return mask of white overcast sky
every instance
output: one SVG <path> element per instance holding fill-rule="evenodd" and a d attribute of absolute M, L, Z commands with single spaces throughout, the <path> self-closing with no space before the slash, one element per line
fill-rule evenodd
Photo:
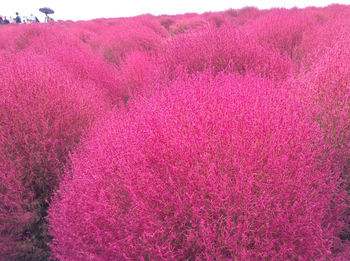
<path fill-rule="evenodd" d="M 56 12 L 52 17 L 57 20 L 88 20 L 96 18 L 125 17 L 133 16 L 148 13 L 155 15 L 168 14 L 179 14 L 191 12 L 201 13 L 209 11 L 223 11 L 231 8 L 238 9 L 247 6 L 254 6 L 260 9 L 268 9 L 274 7 L 283 7 L 288 8 L 297 7 L 302 8 L 308 6 L 326 6 L 333 3 L 346 4 L 350 4 L 350 0 L 297 0 L 293 1 L 283 0 L 272 0 L 268 1 L 260 0 L 177 0 L 125 0 L 121 1 L 113 0 L 0 0 L 0 15 L 7 16 L 15 16 L 15 12 L 19 12 L 21 16 L 32 14 L 36 15 L 39 19 L 43 20 L 44 16 L 37 10 L 41 7 L 50 7 Z"/>

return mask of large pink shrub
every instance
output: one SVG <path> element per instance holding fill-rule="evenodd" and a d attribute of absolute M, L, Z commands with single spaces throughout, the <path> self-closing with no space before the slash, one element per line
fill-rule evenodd
<path fill-rule="evenodd" d="M 227 15 L 224 14 L 226 13 L 221 12 L 217 12 L 211 13 L 213 12 L 209 12 L 205 13 L 201 16 L 203 17 L 211 24 L 217 27 L 220 27 L 228 23 L 229 21 Z"/>
<path fill-rule="evenodd" d="M 186 14 L 178 17 L 176 17 L 175 23 L 174 23 L 169 26 L 169 30 L 172 34 L 176 35 L 178 34 L 189 33 L 199 31 L 204 28 L 208 26 L 209 24 L 205 19 L 200 16 L 196 14 Z"/>
<path fill-rule="evenodd" d="M 231 26 L 223 26 L 219 28 L 209 27 L 200 31 L 174 37 L 164 45 L 162 52 L 159 52 L 160 60 L 162 66 L 171 79 L 177 76 L 177 68 L 180 67 L 191 73 L 211 69 L 216 73 L 222 71 L 237 72 L 241 74 L 253 73 L 259 76 L 279 80 L 284 79 L 289 75 L 291 68 L 291 62 L 286 58 L 282 58 L 279 54 L 265 48 L 258 43 L 254 38 L 250 38 L 245 32 Z"/>
<path fill-rule="evenodd" d="M 144 17 L 130 19 L 126 18 L 114 19 L 110 19 L 107 24 L 100 23 L 102 31 L 99 34 L 93 41 L 90 41 L 90 45 L 94 46 L 95 51 L 104 58 L 104 60 L 113 64 L 118 65 L 122 62 L 127 54 L 134 51 L 151 52 L 157 51 L 161 45 L 165 37 L 168 35 L 165 29 L 158 23 L 159 28 L 155 22 Z"/>
<path fill-rule="evenodd" d="M 57 25 L 39 24 L 40 25 L 32 24 L 18 30 L 16 35 L 13 40 L 13 47 L 9 46 L 10 51 L 15 52 L 29 51 L 44 56 L 54 62 L 74 78 L 79 81 L 89 81 L 103 92 L 108 100 L 112 104 L 116 104 L 120 98 L 121 94 L 118 87 L 117 70 L 114 66 L 105 62 L 102 57 L 95 53 L 91 49 L 89 45 L 83 42 L 71 32 L 74 30 L 68 30 L 61 26 Z"/>
<path fill-rule="evenodd" d="M 313 111 L 313 120 L 319 124 L 322 130 L 326 133 L 324 142 L 337 149 L 337 152 L 342 154 L 339 159 L 343 161 L 350 157 L 349 151 L 350 147 L 350 116 L 349 112 L 350 108 L 350 94 L 349 90 L 350 74 L 350 67 L 348 63 L 350 56 L 350 35 L 343 35 L 343 38 L 332 44 L 330 48 L 325 48 L 323 55 L 319 57 L 318 61 L 314 62 L 312 68 L 307 70 L 300 74 L 297 80 L 299 87 L 304 95 L 303 99 L 309 104 Z M 343 166 L 341 163 L 339 167 Z"/>
<path fill-rule="evenodd" d="M 61 26 L 54 24 L 43 24 L 36 23 L 28 25 L 13 27 L 13 35 L 6 36 L 7 48 L 9 50 L 12 52 L 19 52 L 27 49 L 31 49 L 37 52 L 42 52 L 43 50 L 50 49 L 53 44 L 65 44 L 69 43 L 72 45 L 77 45 L 79 42 L 70 31 Z"/>
<path fill-rule="evenodd" d="M 339 187 L 339 171 L 332 171 L 330 161 L 324 160 L 327 147 L 322 144 L 322 131 L 305 116 L 306 106 L 293 91 L 275 87 L 270 81 L 250 76 L 220 75 L 213 80 L 210 73 L 202 73 L 196 76 L 184 76 L 147 99 L 140 98 L 129 104 L 128 110 L 115 113 L 109 120 L 101 121 L 84 144 L 72 157 L 72 170 L 68 172 L 58 191 L 49 212 L 50 230 L 53 240 L 53 257 L 62 260 L 296 260 L 348 258 L 348 253 L 341 252 L 344 246 L 338 236 L 344 222 L 345 200 L 346 195 Z"/>
<path fill-rule="evenodd" d="M 233 18 L 232 23 L 237 26 L 241 26 L 250 21 L 258 18 L 265 13 L 269 11 L 263 10 L 259 10 L 258 8 L 254 7 L 245 7 L 241 9 L 230 9 L 226 11 L 225 12 L 226 15 L 232 18 Z"/>
<path fill-rule="evenodd" d="M 302 90 L 304 100 L 312 109 L 312 119 L 318 123 L 324 133 L 324 143 L 333 151 L 332 160 L 335 169 L 342 171 L 342 180 L 350 194 L 350 174 L 349 170 L 350 148 L 350 91 L 349 87 L 350 77 L 350 67 L 349 63 L 350 55 L 350 35 L 344 34 L 339 37 L 338 41 L 334 42 L 329 48 L 325 48 L 323 54 L 318 55 L 318 60 L 313 62 L 313 66 L 298 77 L 298 84 Z M 343 238 L 350 239 L 350 218 L 347 225 L 344 228 Z M 350 212 L 350 204 L 349 206 L 349 214 Z"/>
<path fill-rule="evenodd" d="M 157 58 L 148 54 L 143 52 L 136 51 L 131 53 L 130 53 L 125 57 L 125 61 L 122 62 L 119 67 L 118 88 L 122 94 L 121 97 L 124 102 L 128 101 L 129 98 L 139 95 L 144 95 L 153 91 L 154 86 L 158 85 L 159 83 L 165 76 L 160 74 L 161 72 L 157 63 Z"/>
<path fill-rule="evenodd" d="M 16 55 L 12 55 L 7 58 L 2 56 L 0 68 L 0 162 L 1 179 L 0 210 L 1 214 L 0 249 L 5 241 L 8 249 L 10 245 L 14 248 L 10 252 L 15 256 L 24 260 L 40 260 L 49 254 L 46 244 L 49 239 L 47 232 L 47 223 L 44 218 L 52 192 L 58 183 L 69 155 L 79 141 L 81 136 L 91 125 L 108 107 L 103 101 L 104 97 L 96 87 L 89 82 L 77 81 L 55 63 L 42 56 L 27 52 L 23 52 Z M 27 211 L 28 222 L 23 222 L 22 218 L 24 210 L 16 206 L 23 206 Z M 9 260 L 4 256 L 1 252 L 1 260 Z M 8 205 L 12 199 L 14 207 Z"/>
<path fill-rule="evenodd" d="M 316 27 L 311 31 L 304 35 L 303 40 L 296 50 L 296 54 L 298 58 L 301 70 L 308 71 L 312 71 L 314 66 L 318 67 L 317 66 L 320 60 L 323 60 L 324 55 L 328 54 L 328 50 L 333 48 L 333 45 L 343 41 L 350 36 L 348 34 L 350 28 L 348 23 L 348 19 L 343 17 L 337 17 L 337 18 L 324 23 Z"/>
<path fill-rule="evenodd" d="M 304 33 L 312 29 L 317 23 L 315 19 L 306 12 L 296 9 L 289 10 L 283 9 L 272 9 L 267 13 L 254 20 L 251 20 L 245 24 L 242 30 L 246 31 L 250 36 L 258 40 L 259 43 L 272 49 L 282 55 L 286 55 L 294 61 L 296 58 L 295 49 L 299 46 L 302 41 Z"/>
<path fill-rule="evenodd" d="M 78 47 L 66 44 L 57 45 L 53 44 L 50 48 L 41 53 L 56 63 L 67 71 L 67 74 L 69 74 L 78 81 L 85 82 L 89 82 L 89 84 L 100 90 L 104 95 L 107 103 L 114 105 L 118 103 L 122 94 L 120 89 L 117 69 L 112 65 L 107 63 L 100 57 L 95 54 L 85 46 Z"/>
<path fill-rule="evenodd" d="M 119 103 L 120 98 L 124 97 L 123 89 L 123 83 L 119 83 L 119 77 L 120 75 L 114 63 L 107 63 L 105 60 L 119 64 L 124 62 L 125 56 L 137 50 L 140 52 L 151 52 L 159 47 L 162 39 L 167 36 L 167 32 L 160 24 L 156 18 L 152 16 L 140 16 L 132 19 L 119 19 L 101 20 L 85 22 L 80 22 L 73 25 L 69 24 L 35 24 L 18 28 L 12 39 L 5 39 L 9 43 L 7 48 L 9 52 L 15 53 L 29 50 L 37 54 L 40 54 L 57 63 L 59 67 L 66 69 L 68 74 L 80 81 L 89 81 L 94 85 L 102 90 L 110 103 L 114 105 Z"/>

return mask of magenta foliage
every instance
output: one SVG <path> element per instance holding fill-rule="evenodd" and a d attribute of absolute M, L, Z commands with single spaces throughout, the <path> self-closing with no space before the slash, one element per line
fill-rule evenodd
<path fill-rule="evenodd" d="M 202 30 L 204 28 L 210 24 L 205 20 L 205 19 L 198 15 L 194 14 L 192 15 L 186 15 L 180 19 L 176 19 L 176 22 L 170 25 L 169 29 L 170 33 L 174 34 L 175 35 L 190 32 L 194 32 Z"/>
<path fill-rule="evenodd" d="M 307 13 L 297 9 L 290 10 L 282 9 L 272 9 L 270 12 L 254 20 L 247 22 L 242 29 L 246 31 L 252 37 L 258 39 L 258 42 L 271 48 L 282 55 L 286 55 L 293 59 L 295 58 L 295 49 L 301 43 L 304 34 L 313 28 L 317 24 L 316 20 Z"/>
<path fill-rule="evenodd" d="M 270 81 L 250 76 L 220 75 L 213 80 L 208 72 L 194 76 L 183 76 L 166 88 L 147 99 L 135 99 L 128 111 L 120 111 L 98 125 L 91 136 L 72 158 L 72 171 L 68 172 L 58 191 L 49 212 L 50 230 L 54 238 L 52 246 L 54 257 L 60 260 L 232 260 L 311 260 L 336 258 L 339 253 L 332 250 L 342 250 L 343 246 L 338 236 L 344 222 L 345 200 L 346 194 L 339 189 L 339 172 L 332 171 L 329 161 L 323 160 L 326 147 L 321 144 L 321 130 L 304 116 L 306 107 L 292 91 L 276 88 Z"/>
<path fill-rule="evenodd" d="M 119 82 L 117 69 L 113 66 L 103 61 L 102 57 L 95 55 L 92 51 L 87 49 L 85 46 L 77 47 L 70 45 L 57 45 L 53 44 L 50 49 L 43 53 L 45 56 L 54 61 L 62 68 L 66 69 L 66 73 L 71 75 L 78 82 L 86 82 L 98 89 L 103 93 L 107 102 L 112 105 L 117 104 L 122 94 L 118 82 Z"/>
<path fill-rule="evenodd" d="M 0 155 L 0 232 L 0 260 L 14 260 L 20 256 L 20 253 L 24 253 L 30 251 L 30 244 L 28 244 L 30 238 L 23 236 L 35 217 L 33 214 L 33 208 L 32 204 L 33 200 L 33 196 L 31 192 L 26 190 L 18 176 L 16 174 L 15 168 L 11 166 L 11 162 L 5 160 L 4 155 Z"/>
<path fill-rule="evenodd" d="M 312 120 L 320 126 L 324 137 L 323 143 L 328 147 L 327 157 L 333 165 L 333 170 L 342 172 L 341 178 L 344 186 L 350 195 L 350 130 L 350 94 L 349 90 L 350 74 L 350 68 L 349 64 L 350 54 L 350 36 L 345 33 L 345 28 L 341 29 L 331 37 L 325 31 L 330 28 L 339 23 L 339 20 L 331 24 L 325 25 L 324 32 L 318 35 L 318 39 L 323 41 L 324 45 L 320 46 L 319 50 L 313 53 L 304 60 L 305 64 L 305 71 L 299 75 L 296 81 L 295 88 L 300 90 L 300 99 L 309 106 Z M 350 206 L 347 213 L 348 221 L 343 230 L 341 237 L 348 240 L 350 239 Z"/>
<path fill-rule="evenodd" d="M 299 75 L 298 80 L 298 86 L 306 95 L 304 99 L 311 105 L 313 111 L 312 115 L 314 119 L 321 127 L 326 134 L 324 142 L 337 149 L 337 152 L 343 154 L 338 158 L 345 160 L 350 158 L 349 150 L 350 148 L 350 94 L 349 90 L 350 74 L 350 67 L 348 62 L 350 58 L 350 36 L 343 37 L 331 45 L 331 48 L 326 48 L 322 56 L 320 54 L 318 60 L 314 62 L 310 71 Z M 338 164 L 340 168 L 344 164 Z"/>
<path fill-rule="evenodd" d="M 133 19 L 129 19 L 123 18 L 111 20 L 100 28 L 102 33 L 91 42 L 95 47 L 97 53 L 103 57 L 105 61 L 118 65 L 121 63 L 126 55 L 131 52 L 136 51 L 150 52 L 158 50 L 163 40 L 167 35 L 166 30 L 161 26 L 159 22 L 156 23 L 150 19 L 141 16 Z"/>
<path fill-rule="evenodd" d="M 166 71 L 170 78 L 176 77 L 177 72 L 176 68 L 181 67 L 190 73 L 211 69 L 216 73 L 222 71 L 237 72 L 241 74 L 253 73 L 259 76 L 279 80 L 284 79 L 290 74 L 291 64 L 287 58 L 283 58 L 277 53 L 270 51 L 259 44 L 255 39 L 250 37 L 244 32 L 232 26 L 223 26 L 217 29 L 210 27 L 195 33 L 180 35 L 167 42 L 160 54 L 161 64 Z"/>
<path fill-rule="evenodd" d="M 348 196 L 350 190 L 349 45 L 349 6 L 333 5 L 326 8 L 284 9 L 259 10 L 252 7 L 215 13 L 152 16 L 147 14 L 132 18 L 98 19 L 89 21 L 0 26 L 0 260 L 47 260 L 50 255 L 47 212 L 53 193 L 62 177 L 66 173 L 50 211 L 53 256 L 65 260 L 160 260 L 164 259 L 201 260 L 312 260 L 349 259 L 350 215 Z M 78 147 L 82 135 L 89 131 L 82 145 Z M 110 118 L 111 107 L 115 110 Z"/>
<path fill-rule="evenodd" d="M 111 65 L 103 61 L 103 57 L 99 56 L 85 43 L 72 34 L 70 30 L 58 27 L 53 31 L 45 25 L 39 24 L 41 25 L 32 25 L 29 27 L 18 31 L 18 35 L 14 38 L 14 47 L 16 47 L 16 51 L 30 51 L 46 57 L 52 61 L 56 62 L 58 66 L 67 71 L 66 73 L 72 75 L 77 81 L 89 81 L 104 92 L 106 97 L 112 105 L 113 104 L 117 103 L 121 95 L 118 88 L 117 69 Z"/>
<path fill-rule="evenodd" d="M 348 38 L 348 32 L 350 29 L 348 21 L 342 17 L 337 17 L 337 18 L 323 23 L 323 24 L 316 27 L 311 31 L 307 34 L 304 35 L 303 40 L 299 47 L 297 48 L 296 52 L 299 57 L 301 68 L 305 71 L 310 71 L 315 63 L 317 64 L 328 52 L 328 50 L 333 48 L 333 45 L 337 44 L 337 42 L 342 42 Z M 336 48 L 339 49 L 339 47 Z"/>
<path fill-rule="evenodd" d="M 153 91 L 154 86 L 158 85 L 160 81 L 165 77 L 162 75 L 158 65 L 156 57 L 147 54 L 147 53 L 135 51 L 126 56 L 124 61 L 120 64 L 119 69 L 120 72 L 118 80 L 118 90 L 122 93 L 121 97 L 125 102 L 131 97 L 139 95 L 144 95 Z"/>
<path fill-rule="evenodd" d="M 229 16 L 225 15 L 225 13 L 212 13 L 211 12 L 203 14 L 203 17 L 211 24 L 212 24 L 217 27 L 220 27 L 228 23 L 229 23 Z"/>
<path fill-rule="evenodd" d="M 7 243 L 13 245 L 12 254 L 28 260 L 39 260 L 49 236 L 42 231 L 47 231 L 46 224 L 43 219 L 46 214 L 47 203 L 62 174 L 69 155 L 79 141 L 81 136 L 90 126 L 98 116 L 108 108 L 103 101 L 104 97 L 97 88 L 88 82 L 77 82 L 55 63 L 49 61 L 44 57 L 28 52 L 24 52 L 3 59 L 0 68 L 0 166 L 5 166 L 0 169 L 1 173 L 1 200 L 0 204 L 1 220 L 1 236 L 8 235 Z M 19 207 L 24 205 L 31 219 L 27 222 L 22 222 L 23 210 Z M 32 256 L 26 256 L 24 249 L 28 249 Z M 11 199 L 14 207 L 7 205 Z M 8 229 L 13 226 L 17 229 Z M 21 247 L 26 243 L 26 248 Z"/>
<path fill-rule="evenodd" d="M 332 162 L 334 170 L 342 172 L 341 178 L 343 185 L 347 190 L 350 195 L 350 104 L 350 94 L 349 90 L 350 74 L 350 65 L 349 67 L 350 52 L 349 48 L 350 44 L 350 38 L 348 34 L 337 35 L 338 41 L 332 43 L 330 48 L 326 48 L 323 54 L 319 54 L 319 59 L 313 62 L 313 66 L 309 69 L 310 71 L 300 76 L 298 86 L 303 90 L 305 102 L 311 105 L 313 113 L 312 114 L 314 121 L 318 123 L 324 133 L 324 139 L 323 143 L 327 145 L 329 152 L 328 160 Z M 350 240 L 350 206 L 348 205 L 347 215 L 344 215 L 347 221 L 340 236 L 343 240 Z"/>

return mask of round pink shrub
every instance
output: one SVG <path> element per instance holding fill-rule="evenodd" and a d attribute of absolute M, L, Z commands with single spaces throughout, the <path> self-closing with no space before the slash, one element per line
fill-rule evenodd
<path fill-rule="evenodd" d="M 107 103 L 114 105 L 118 103 L 122 95 L 119 85 L 118 72 L 116 68 L 112 65 L 107 63 L 100 57 L 95 54 L 85 46 L 75 46 L 68 44 L 53 44 L 50 48 L 40 53 L 58 64 L 56 65 L 66 70 L 68 74 L 79 82 L 89 82 L 89 84 L 94 86 L 102 92 L 105 97 Z"/>
<path fill-rule="evenodd" d="M 72 29 L 62 27 L 58 25 L 40 24 L 31 24 L 26 27 L 18 29 L 11 48 L 11 42 L 9 43 L 11 51 L 14 53 L 26 51 L 29 51 L 46 57 L 63 69 L 74 78 L 79 81 L 89 81 L 103 92 L 108 100 L 113 105 L 117 103 L 120 98 L 121 94 L 118 87 L 117 70 L 114 66 L 105 62 L 102 57 L 93 51 L 88 45 L 84 43 L 74 34 Z"/>
<path fill-rule="evenodd" d="M 154 24 L 145 21 L 145 18 L 136 18 L 131 19 L 127 18 L 113 19 L 108 21 L 108 26 L 104 26 L 103 34 L 101 34 L 95 39 L 97 47 L 96 52 L 104 58 L 104 60 L 118 66 L 124 59 L 127 54 L 134 51 L 149 52 L 154 52 L 158 50 L 167 35 L 166 31 L 161 27 L 155 29 Z M 164 30 L 162 33 L 157 30 Z"/>
<path fill-rule="evenodd" d="M 296 50 L 296 53 L 299 59 L 301 70 L 308 71 L 312 71 L 315 64 L 316 68 L 319 61 L 323 59 L 323 56 L 329 52 L 328 50 L 333 48 L 333 45 L 344 41 L 344 39 L 348 38 L 348 32 L 350 28 L 347 18 L 341 17 L 336 18 L 316 27 L 312 30 L 303 36 L 303 40 Z"/>
<path fill-rule="evenodd" d="M 345 194 L 339 188 L 339 172 L 332 172 L 330 162 L 323 160 L 326 147 L 321 144 L 322 137 L 320 129 L 305 117 L 306 104 L 300 103 L 297 94 L 282 88 L 276 88 L 270 81 L 250 76 L 220 75 L 213 79 L 208 72 L 194 76 L 184 76 L 173 82 L 169 88 L 163 88 L 147 99 L 141 97 L 128 104 L 128 110 L 116 113 L 111 118 L 97 124 L 91 135 L 72 157 L 72 169 L 66 173 L 49 211 L 50 232 L 53 237 L 52 249 L 53 257 L 62 260 L 241 260 L 304 260 L 331 259 L 341 256 L 343 245 L 338 236 L 344 222 Z"/>
<path fill-rule="evenodd" d="M 271 9 L 267 14 L 262 15 L 257 19 L 252 19 L 246 23 L 242 29 L 249 35 L 255 39 L 261 44 L 268 47 L 282 55 L 286 55 L 293 60 L 296 58 L 295 49 L 299 46 L 302 41 L 304 33 L 310 31 L 317 23 L 315 19 L 307 12 L 303 12 L 303 10 L 295 9 L 290 10 L 282 9 Z"/>
<path fill-rule="evenodd" d="M 135 20 L 139 22 L 144 26 L 151 29 L 158 35 L 165 38 L 169 36 L 169 34 L 168 32 L 160 22 L 158 16 L 154 16 L 149 14 L 144 14 L 146 15 L 140 15 L 133 18 Z"/>
<path fill-rule="evenodd" d="M 28 52 L 24 52 L 8 57 L 3 57 L 0 69 L 0 165 L 1 177 L 0 207 L 1 219 L 0 234 L 3 241 L 6 237 L 7 250 L 11 244 L 14 249 L 7 251 L 24 260 L 41 260 L 49 255 L 49 249 L 46 244 L 51 239 L 47 233 L 47 223 L 44 219 L 51 195 L 63 173 L 65 164 L 68 163 L 68 155 L 78 143 L 82 134 L 90 127 L 96 118 L 103 114 L 108 105 L 103 101 L 104 97 L 96 87 L 88 82 L 76 81 L 56 64 L 41 56 Z M 28 218 L 26 223 L 22 219 L 23 214 Z M 8 205 L 11 200 L 14 207 Z"/>
<path fill-rule="evenodd" d="M 78 45 L 78 39 L 70 31 L 63 27 L 57 24 L 35 23 L 21 26 L 14 27 L 14 35 L 8 39 L 7 49 L 14 53 L 29 49 L 33 49 L 37 52 L 41 52 L 47 49 L 50 49 L 52 45 L 58 45 L 66 43 L 70 43 L 73 45 Z"/>
<path fill-rule="evenodd" d="M 231 26 L 223 26 L 219 28 L 209 27 L 198 32 L 194 32 L 177 36 L 165 44 L 163 49 L 159 54 L 162 66 L 170 78 L 176 78 L 177 74 L 177 68 L 180 67 L 189 73 L 193 73 L 211 69 L 216 73 L 223 71 L 233 72 L 237 72 L 243 75 L 248 73 L 277 80 L 285 79 L 289 75 L 291 67 L 290 59 L 282 58 L 279 54 L 261 46 L 257 41 L 238 29 Z"/>
<path fill-rule="evenodd" d="M 250 7 L 249 6 L 239 9 L 230 9 L 226 11 L 226 15 L 227 14 L 235 19 L 232 21 L 234 25 L 239 26 L 243 25 L 248 22 L 252 20 L 254 20 L 265 14 L 269 10 L 259 10 L 259 9 L 255 7 Z"/>
<path fill-rule="evenodd" d="M 170 25 L 169 28 L 170 33 L 174 35 L 175 35 L 194 32 L 199 31 L 209 25 L 209 24 L 210 23 L 200 16 L 196 14 L 189 16 L 185 16 L 187 15 L 177 17 L 176 22 Z"/>
<path fill-rule="evenodd" d="M 130 97 L 134 97 L 136 95 L 144 95 L 153 91 L 154 86 L 158 85 L 161 80 L 162 80 L 163 76 L 162 76 L 157 63 L 157 58 L 148 54 L 143 52 L 136 51 L 127 55 L 124 62 L 121 63 L 119 67 L 118 88 L 122 94 L 121 96 L 123 101 L 126 102 Z"/>
<path fill-rule="evenodd" d="M 206 19 L 209 23 L 217 27 L 220 27 L 228 23 L 229 21 L 227 17 L 224 12 L 208 12 L 201 15 L 201 16 Z"/>

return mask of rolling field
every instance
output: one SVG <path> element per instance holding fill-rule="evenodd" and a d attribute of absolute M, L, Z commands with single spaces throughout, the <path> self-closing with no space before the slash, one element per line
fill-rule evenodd
<path fill-rule="evenodd" d="M 350 260 L 350 5 L 332 5 L 324 8 L 258 10 L 251 7 L 214 13 L 152 16 L 146 15 L 129 18 L 99 19 L 88 21 L 39 24 L 0 25 L 0 261 L 45 260 L 79 261 L 154 260 Z"/>

